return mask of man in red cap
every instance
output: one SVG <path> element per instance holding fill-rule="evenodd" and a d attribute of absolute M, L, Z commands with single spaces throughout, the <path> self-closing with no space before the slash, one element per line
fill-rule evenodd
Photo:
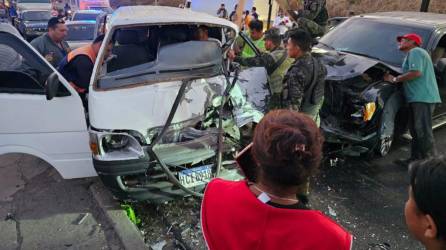
<path fill-rule="evenodd" d="M 435 154 L 433 133 L 432 128 L 432 116 L 434 109 L 436 103 L 441 103 L 440 97 L 432 61 L 427 51 L 421 48 L 422 38 L 418 35 L 414 33 L 396 37 L 399 44 L 399 49 L 403 52 L 407 54 L 402 66 L 403 74 L 395 77 L 389 74 L 385 75 L 384 79 L 392 83 L 403 83 L 404 94 L 409 107 L 409 127 L 412 138 L 411 154 L 410 158 L 398 160 L 398 164 L 406 165 L 415 160 L 425 159 Z"/>

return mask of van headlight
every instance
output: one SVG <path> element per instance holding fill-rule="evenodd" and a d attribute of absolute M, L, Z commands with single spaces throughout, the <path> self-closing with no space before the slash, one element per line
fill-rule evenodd
<path fill-rule="evenodd" d="M 90 147 L 94 158 L 98 160 L 107 161 L 127 160 L 138 159 L 144 157 L 144 151 L 137 139 L 131 135 L 126 133 L 114 133 L 100 132 L 90 131 Z"/>

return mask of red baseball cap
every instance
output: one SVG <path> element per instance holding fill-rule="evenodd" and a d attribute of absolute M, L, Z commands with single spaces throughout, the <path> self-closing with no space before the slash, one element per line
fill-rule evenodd
<path fill-rule="evenodd" d="M 406 34 L 402 36 L 398 36 L 397 39 L 398 43 L 399 42 L 403 39 L 407 39 L 412 41 L 416 43 L 419 47 L 422 43 L 422 38 L 418 35 L 414 33 L 408 33 L 410 34 Z"/>

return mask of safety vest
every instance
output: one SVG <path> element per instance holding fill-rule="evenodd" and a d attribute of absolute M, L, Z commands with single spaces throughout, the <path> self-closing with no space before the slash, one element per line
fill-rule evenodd
<path fill-rule="evenodd" d="M 83 55 L 87 56 L 91 61 L 94 65 L 97 56 L 93 49 L 91 44 L 84 46 L 74 50 L 69 53 L 68 54 L 63 60 L 59 66 L 59 72 L 63 72 L 65 67 L 73 60 L 78 56 Z M 85 93 L 87 90 L 78 86 L 74 83 L 73 82 L 69 82 L 72 87 L 79 93 Z"/>

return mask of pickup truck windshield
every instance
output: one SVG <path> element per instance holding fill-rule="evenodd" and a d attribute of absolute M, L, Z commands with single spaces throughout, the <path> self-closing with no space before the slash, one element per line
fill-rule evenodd
<path fill-rule="evenodd" d="M 316 47 L 333 49 L 339 51 L 366 56 L 379 60 L 392 65 L 400 67 L 405 56 L 403 52 L 399 51 L 396 37 L 402 35 L 409 33 L 416 33 L 422 37 L 424 41 L 428 41 L 432 30 L 424 27 L 409 24 L 396 24 L 383 21 L 378 19 L 360 18 L 353 18 L 346 21 L 320 39 L 320 44 Z"/>

